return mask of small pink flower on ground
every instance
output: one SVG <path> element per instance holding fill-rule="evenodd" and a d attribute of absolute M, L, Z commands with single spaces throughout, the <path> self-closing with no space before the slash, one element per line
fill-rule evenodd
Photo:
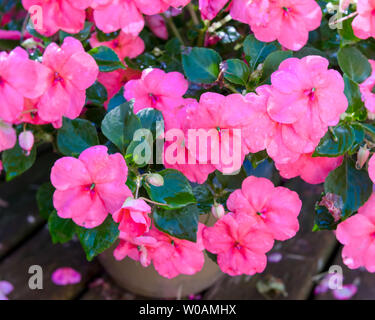
<path fill-rule="evenodd" d="M 114 255 L 115 259 L 120 261 L 128 257 L 132 259 L 141 263 L 143 267 L 147 267 L 151 264 L 152 260 L 152 254 L 154 249 L 158 244 L 157 240 L 152 236 L 148 234 L 144 235 L 140 237 L 132 238 L 128 237 L 126 233 L 120 232 L 120 243 L 114 251 Z"/>
<path fill-rule="evenodd" d="M 85 103 L 86 97 L 86 89 L 90 87 L 96 80 L 99 72 L 99 68 L 92 56 L 86 53 L 80 41 L 71 37 L 66 37 L 61 47 L 54 43 L 50 44 L 46 49 L 43 55 L 43 65 L 49 68 L 48 86 L 47 90 L 40 99 L 38 105 L 38 114 L 44 121 L 53 122 L 61 120 L 63 116 L 73 119 L 77 118 L 81 113 Z"/>
<path fill-rule="evenodd" d="M 264 178 L 258 178 L 251 175 L 242 182 L 242 189 L 235 190 L 229 197 L 227 203 L 227 208 L 235 214 L 246 214 L 252 217 L 268 232 L 277 240 L 286 240 L 294 237 L 299 229 L 299 223 L 297 218 L 303 205 L 297 193 L 286 188 L 282 187 L 275 187 L 272 182 Z"/>
<path fill-rule="evenodd" d="M 167 40 L 169 36 L 168 30 L 164 19 L 161 15 L 153 15 L 151 16 L 145 16 L 145 18 L 147 25 L 156 36 L 164 40 Z"/>
<path fill-rule="evenodd" d="M 59 286 L 73 285 L 81 282 L 81 274 L 77 271 L 72 268 L 68 267 L 64 267 L 58 269 L 54 271 L 51 278 L 52 278 L 53 283 Z"/>
<path fill-rule="evenodd" d="M 270 42 L 275 40 L 279 41 L 281 45 L 291 50 L 298 51 L 307 43 L 310 31 L 317 29 L 320 25 L 322 18 L 322 12 L 319 6 L 315 0 L 271 0 L 267 11 L 263 11 L 264 2 L 258 1 L 258 6 L 250 6 L 251 10 L 256 10 L 253 14 L 250 10 L 249 16 L 256 17 L 255 21 L 250 18 L 250 27 L 257 39 L 264 42 Z M 257 16 L 260 12 L 262 14 Z"/>
<path fill-rule="evenodd" d="M 154 108 L 167 113 L 169 109 L 184 105 L 184 101 L 183 96 L 186 92 L 188 88 L 188 82 L 180 72 L 174 72 L 166 73 L 162 70 L 158 69 L 147 69 L 143 71 L 141 79 L 137 80 L 132 80 L 127 83 L 126 82 L 124 96 L 127 100 L 135 99 L 134 110 L 135 113 L 145 108 Z"/>
<path fill-rule="evenodd" d="M 275 252 L 268 255 L 268 259 L 267 257 L 268 262 L 273 263 L 277 263 L 281 261 L 283 256 L 282 255 L 282 254 L 278 252 Z"/>
<path fill-rule="evenodd" d="M 150 230 L 151 222 L 151 218 L 148 216 L 151 212 L 151 208 L 143 199 L 138 199 L 128 198 L 123 205 L 118 211 L 113 214 L 113 218 L 115 222 L 120 224 L 118 229 L 125 234 L 130 238 L 133 238 L 141 236 Z"/>
<path fill-rule="evenodd" d="M 8 300 L 7 294 L 8 296 L 14 289 L 13 285 L 10 282 L 6 281 L 0 281 L 0 300 Z"/>
<path fill-rule="evenodd" d="M 375 37 L 375 25 L 374 20 L 375 0 L 357 0 L 357 10 L 358 14 L 353 21 L 352 25 L 355 36 L 361 39 L 366 39 L 370 37 Z"/>
<path fill-rule="evenodd" d="M 276 167 L 279 171 L 281 176 L 287 179 L 290 179 L 299 176 L 308 183 L 313 184 L 319 184 L 325 181 L 326 178 L 332 170 L 336 169 L 342 163 L 343 157 L 332 158 L 326 157 L 312 157 L 312 153 L 307 154 L 302 154 L 297 161 L 289 163 L 281 164 L 275 163 Z"/>
<path fill-rule="evenodd" d="M 17 135 L 15 130 L 12 126 L 12 125 L 7 123 L 0 120 L 0 152 L 8 149 L 12 149 L 15 145 L 17 141 Z"/>
<path fill-rule="evenodd" d="M 36 5 L 41 7 L 42 21 L 36 21 L 38 18 L 37 14 L 33 15 L 31 11 L 31 20 L 36 22 L 42 28 L 37 28 L 37 32 L 49 37 L 51 36 L 60 30 L 73 34 L 77 33 L 83 29 L 86 15 L 85 11 L 89 6 L 92 0 L 60 0 L 56 1 L 44 0 L 22 0 L 23 7 L 27 10 Z"/>
<path fill-rule="evenodd" d="M 22 149 L 26 151 L 26 156 L 30 155 L 30 153 L 34 145 L 34 136 L 32 132 L 30 131 L 25 131 L 21 132 L 18 138 L 19 140 L 19 144 Z"/>
<path fill-rule="evenodd" d="M 158 244 L 154 249 L 152 255 L 153 263 L 156 270 L 160 275 L 166 278 L 171 279 L 181 274 L 192 275 L 200 271 L 204 264 L 204 256 L 203 251 L 204 249 L 202 244 L 201 233 L 204 226 L 200 224 L 197 236 L 197 243 L 175 238 L 154 228 L 150 229 L 150 236 L 154 237 L 158 242 Z"/>
<path fill-rule="evenodd" d="M 368 165 L 368 171 L 370 178 L 375 185 L 375 156 L 373 155 L 370 159 Z"/>
<path fill-rule="evenodd" d="M 349 300 L 357 293 L 358 289 L 358 288 L 356 285 L 352 284 L 346 284 L 348 285 L 344 285 L 342 289 L 334 289 L 332 292 L 333 295 L 335 299 L 340 300 Z"/>
<path fill-rule="evenodd" d="M 106 46 L 114 50 L 122 61 L 127 57 L 132 59 L 143 53 L 145 46 L 144 41 L 140 37 L 127 34 L 121 31 L 118 37 L 109 41 L 101 42 L 98 40 L 96 32 L 90 37 L 90 44 L 93 48 L 101 46 Z"/>
<path fill-rule="evenodd" d="M 369 200 L 359 209 L 357 214 L 340 223 L 337 228 L 336 235 L 337 238 L 344 246 L 342 253 L 344 263 L 351 269 L 355 269 L 363 266 L 370 272 L 375 272 L 375 196 L 373 193 Z"/>
<path fill-rule="evenodd" d="M 0 119 L 7 122 L 12 123 L 16 122 L 21 116 L 25 98 L 35 99 L 42 95 L 45 91 L 47 86 L 47 82 L 48 70 L 40 63 L 30 60 L 27 52 L 19 47 L 18 47 L 9 53 L 4 52 L 0 52 L 0 99 L 2 102 L 0 105 Z"/>
<path fill-rule="evenodd" d="M 375 60 L 369 60 L 369 64 L 370 63 L 372 68 L 372 72 L 371 76 L 362 83 L 359 85 L 360 91 L 362 95 L 362 100 L 364 101 L 366 109 L 373 113 L 375 112 L 375 93 L 373 93 L 373 90 L 375 86 Z"/>
<path fill-rule="evenodd" d="M 242 214 L 236 215 L 229 213 L 215 223 L 214 227 L 206 227 L 203 231 L 203 242 L 206 249 L 210 252 L 217 255 L 217 262 L 222 271 L 232 276 L 244 274 L 251 275 L 261 272 L 266 268 L 267 260 L 265 253 L 269 251 L 272 247 L 274 242 L 272 236 L 263 230 L 259 229 L 259 225 L 254 217 Z"/>
<path fill-rule="evenodd" d="M 131 192 L 125 184 L 128 170 L 123 156 L 120 153 L 108 155 L 106 146 L 95 146 L 89 148 L 82 152 L 78 159 L 70 157 L 65 157 L 57 160 L 52 169 L 51 176 L 51 181 L 56 189 L 53 198 L 54 206 L 57 210 L 57 214 L 62 218 L 71 218 L 77 224 L 83 227 L 89 228 L 93 228 L 103 223 L 109 213 L 113 214 L 120 209 L 126 199 L 132 196 Z"/>

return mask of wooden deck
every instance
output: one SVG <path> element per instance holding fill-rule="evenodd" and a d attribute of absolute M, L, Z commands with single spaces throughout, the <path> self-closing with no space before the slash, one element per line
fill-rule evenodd
<path fill-rule="evenodd" d="M 50 153 L 44 153 L 30 171 L 8 184 L 0 183 L 0 280 L 6 280 L 13 284 L 15 289 L 8 297 L 12 299 L 87 299 L 99 300 L 108 299 L 122 299 L 127 300 L 141 298 L 116 286 L 97 261 L 87 262 L 80 244 L 76 241 L 63 245 L 53 245 L 44 221 L 39 216 L 34 195 L 39 185 L 48 180 L 49 171 L 45 168 L 50 168 L 56 157 Z M 313 293 L 316 276 L 326 271 L 333 264 L 342 265 L 339 246 L 332 232 L 311 232 L 313 224 L 313 206 L 322 190 L 322 186 L 311 186 L 298 179 L 294 179 L 285 183 L 286 186 L 298 192 L 303 200 L 303 211 L 300 216 L 301 229 L 296 237 L 283 243 L 277 243 L 271 253 L 281 253 L 282 257 L 280 262 L 269 262 L 267 268 L 263 274 L 252 277 L 245 276 L 237 277 L 224 277 L 209 289 L 201 294 L 201 299 L 333 299 L 331 291 L 315 297 Z M 352 271 L 344 267 L 344 284 L 355 283 L 359 288 L 353 299 L 375 299 L 375 275 L 361 270 Z M 51 280 L 51 275 L 58 267 L 72 267 L 82 274 L 82 280 L 78 285 L 64 286 L 56 286 Z M 29 277 L 28 270 L 31 265 L 39 265 L 43 267 L 44 285 L 43 290 L 30 290 L 28 286 Z M 269 290 L 271 286 L 276 289 Z"/>

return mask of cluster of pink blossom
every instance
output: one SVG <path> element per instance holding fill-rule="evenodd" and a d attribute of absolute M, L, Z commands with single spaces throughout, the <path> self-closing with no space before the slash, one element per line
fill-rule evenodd
<path fill-rule="evenodd" d="M 373 0 L 357 0 L 357 12 L 358 14 L 353 21 L 352 25 L 354 33 L 358 38 L 362 39 L 366 39 L 370 37 L 375 38 L 375 28 L 374 19 L 375 1 Z"/>
<path fill-rule="evenodd" d="M 239 21 L 250 25 L 250 27 L 257 39 L 264 42 L 269 42 L 278 40 L 285 48 L 296 51 L 301 49 L 308 41 L 309 32 L 318 28 L 320 25 L 322 17 L 322 12 L 319 6 L 315 0 L 257 0 L 253 1 L 243 0 L 233 0 L 230 4 L 230 13 L 233 18 Z M 218 13 L 230 0 L 200 0 L 199 3 L 203 19 L 213 19 Z"/>

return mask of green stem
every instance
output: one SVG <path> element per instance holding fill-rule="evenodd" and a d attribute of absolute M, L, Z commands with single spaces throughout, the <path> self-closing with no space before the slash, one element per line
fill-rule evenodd
<path fill-rule="evenodd" d="M 234 93 L 238 94 L 239 93 L 236 89 L 236 88 L 231 85 L 227 83 L 224 83 L 224 87 L 233 92 Z"/>
<path fill-rule="evenodd" d="M 198 25 L 199 24 L 199 20 L 197 15 L 194 9 L 194 7 L 192 3 L 189 3 L 187 6 L 187 8 L 189 12 L 189 14 L 190 14 L 193 21 L 194 25 Z"/>
<path fill-rule="evenodd" d="M 184 44 L 184 42 L 182 37 L 173 21 L 173 19 L 169 17 L 167 17 L 163 14 L 162 14 L 167 24 L 170 28 L 172 32 L 178 39 L 181 43 L 183 46 Z"/>

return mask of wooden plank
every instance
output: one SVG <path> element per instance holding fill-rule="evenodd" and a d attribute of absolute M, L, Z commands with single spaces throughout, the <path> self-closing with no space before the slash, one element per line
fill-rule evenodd
<path fill-rule="evenodd" d="M 100 272 L 101 268 L 96 261 L 91 262 L 87 262 L 83 250 L 77 241 L 72 241 L 63 245 L 53 245 L 47 229 L 44 228 L 15 252 L 2 261 L 0 265 L 0 280 L 8 281 L 14 285 L 15 289 L 8 297 L 12 299 L 41 300 L 66 300 L 76 298 L 84 289 L 89 280 L 90 280 Z M 56 269 L 61 267 L 71 267 L 80 272 L 82 276 L 82 280 L 79 284 L 66 286 L 58 286 L 53 283 L 51 279 L 51 275 Z M 43 271 L 43 290 L 31 290 L 28 285 L 29 280 L 31 276 L 28 272 L 31 265 L 38 265 L 42 267 Z"/>
<path fill-rule="evenodd" d="M 343 273 L 343 285 L 351 284 L 355 284 L 357 287 L 357 293 L 350 299 L 355 300 L 375 300 L 375 277 L 373 273 L 370 273 L 363 268 L 352 270 L 348 268 L 344 265 L 342 260 L 341 253 L 342 248 L 341 247 L 331 265 L 327 266 L 326 270 L 328 271 L 331 266 L 341 266 Z M 331 290 L 329 290 L 325 293 L 313 296 L 315 300 L 330 300 L 334 299 L 334 295 L 333 295 Z"/>
<path fill-rule="evenodd" d="M 336 241 L 334 235 L 330 232 L 321 232 L 315 233 L 311 232 L 313 225 L 314 205 L 322 191 L 322 186 L 315 186 L 309 185 L 298 179 L 292 179 L 285 186 L 299 193 L 303 203 L 302 211 L 299 218 L 301 227 L 296 237 L 290 240 L 283 242 L 277 242 L 271 253 L 279 252 L 282 256 L 282 260 L 277 263 L 273 263 L 269 262 L 267 268 L 262 274 L 253 276 L 226 277 L 213 286 L 204 296 L 205 299 L 222 299 L 237 300 L 264 299 L 268 298 L 277 299 L 307 299 L 314 285 L 312 278 L 323 269 L 334 249 L 336 245 Z M 269 288 L 276 283 L 279 290 L 274 290 L 261 294 L 258 288 L 267 286 Z M 280 285 L 286 289 L 282 291 Z"/>

